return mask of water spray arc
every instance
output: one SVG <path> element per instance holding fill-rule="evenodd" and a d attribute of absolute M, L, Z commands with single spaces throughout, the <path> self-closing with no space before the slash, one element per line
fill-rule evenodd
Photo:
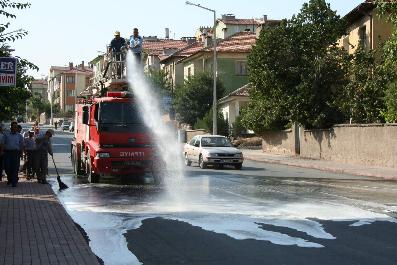
<path fill-rule="evenodd" d="M 163 122 L 159 97 L 149 83 L 143 71 L 143 68 L 129 50 L 127 57 L 127 75 L 130 88 L 132 90 L 135 99 L 140 107 L 140 111 L 144 122 L 154 135 L 158 151 L 164 164 L 164 181 L 166 185 L 177 185 L 181 180 L 183 176 L 183 167 L 182 152 L 179 144 L 176 138 L 176 133 Z"/>

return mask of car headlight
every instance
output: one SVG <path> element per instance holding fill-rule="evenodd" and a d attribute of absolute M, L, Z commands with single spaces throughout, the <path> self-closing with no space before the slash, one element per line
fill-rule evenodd
<path fill-rule="evenodd" d="M 98 158 L 110 158 L 110 153 L 97 153 L 96 156 Z"/>
<path fill-rule="evenodd" d="M 240 157 L 242 157 L 242 153 L 237 153 L 239 154 L 235 154 L 234 157 L 242 158 Z"/>
<path fill-rule="evenodd" d="M 216 153 L 210 153 L 209 152 L 208 157 L 216 157 L 219 155 Z"/>

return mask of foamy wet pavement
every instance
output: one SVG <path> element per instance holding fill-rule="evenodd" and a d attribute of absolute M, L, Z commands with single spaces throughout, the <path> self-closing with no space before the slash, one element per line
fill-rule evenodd
<path fill-rule="evenodd" d="M 386 193 L 379 192 L 379 187 L 371 181 L 361 180 L 346 180 L 312 179 L 300 180 L 288 178 L 282 179 L 271 177 L 250 177 L 239 175 L 233 170 L 202 171 L 197 168 L 190 168 L 180 187 L 174 191 L 151 185 L 122 186 L 105 184 L 92 185 L 67 183 L 71 188 L 59 194 L 59 197 L 75 221 L 83 227 L 91 240 L 90 245 L 95 253 L 104 260 L 106 264 L 139 264 L 139 260 L 127 245 L 128 238 L 124 235 L 129 231 L 138 230 L 146 220 L 155 219 L 161 225 L 162 220 L 176 220 L 215 234 L 226 235 L 232 240 L 256 240 L 280 246 L 293 246 L 299 248 L 312 249 L 327 248 L 327 242 L 338 240 L 338 236 L 325 228 L 322 221 L 346 222 L 345 229 L 355 226 L 370 225 L 378 220 L 394 224 L 395 220 L 392 214 L 395 206 L 383 202 L 395 191 L 391 185 Z M 378 193 L 373 201 L 359 200 L 360 194 L 374 193 Z M 354 181 L 356 181 L 358 190 L 353 189 Z M 349 192 L 352 196 L 346 196 Z"/>

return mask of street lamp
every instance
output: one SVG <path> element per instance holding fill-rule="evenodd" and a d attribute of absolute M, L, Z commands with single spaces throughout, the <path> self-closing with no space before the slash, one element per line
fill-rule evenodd
<path fill-rule="evenodd" d="M 186 5 L 190 5 L 198 7 L 204 9 L 208 11 L 213 12 L 214 17 L 213 36 L 213 51 L 214 49 L 213 58 L 214 62 L 213 63 L 213 135 L 217 135 L 217 94 L 216 90 L 217 64 L 217 55 L 216 46 L 217 42 L 216 35 L 216 12 L 215 10 L 204 7 L 199 4 L 196 4 L 189 1 L 185 1 Z"/>

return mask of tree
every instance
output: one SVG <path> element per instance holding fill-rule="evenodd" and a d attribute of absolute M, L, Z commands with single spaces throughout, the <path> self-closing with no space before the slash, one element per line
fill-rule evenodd
<path fill-rule="evenodd" d="M 210 73 L 204 72 L 193 76 L 189 78 L 185 82 L 183 86 L 177 88 L 175 94 L 174 106 L 176 111 L 179 115 L 182 122 L 193 125 L 199 119 L 203 118 L 206 113 L 212 108 L 213 96 L 213 78 Z M 222 83 L 217 79 L 217 99 L 221 98 L 224 92 L 224 87 Z"/>
<path fill-rule="evenodd" d="M 24 88 L 34 79 L 26 73 L 30 69 L 38 70 L 38 67 L 25 59 L 20 58 L 16 56 L 19 59 L 17 67 L 16 84 L 16 88 L 5 88 L 0 90 L 0 120 L 7 120 L 19 115 L 22 115 L 25 111 L 26 100 L 32 95 Z M 10 25 L 10 22 L 4 24 L 0 24 L 0 57 L 6 57 L 11 56 L 9 49 L 10 47 L 6 42 L 12 42 L 25 36 L 28 32 L 21 30 L 6 32 Z M 7 19 L 11 18 L 12 19 L 17 17 L 8 11 L 10 9 L 25 9 L 31 6 L 29 3 L 23 3 L 11 2 L 7 0 L 0 0 L 0 16 L 4 17 Z"/>
<path fill-rule="evenodd" d="M 47 115 L 50 115 L 50 104 L 47 100 L 42 98 L 40 95 L 36 94 L 35 94 L 28 100 L 30 108 L 33 110 L 32 114 L 35 114 L 36 117 L 39 117 L 42 112 L 46 112 Z"/>
<path fill-rule="evenodd" d="M 172 92 L 172 87 L 167 77 L 167 73 L 163 70 L 154 70 L 150 67 L 147 73 L 147 75 L 153 87 L 154 87 L 160 90 L 160 94 L 163 95 L 171 95 L 173 91 Z"/>
<path fill-rule="evenodd" d="M 343 35 L 344 22 L 330 7 L 324 0 L 312 0 L 304 4 L 299 14 L 295 15 L 290 20 L 284 20 L 280 26 L 263 29 L 256 44 L 248 58 L 249 76 L 250 83 L 252 84 L 251 101 L 243 115 L 242 120 L 245 126 L 253 129 L 257 132 L 274 129 L 282 129 L 292 122 L 296 122 L 307 128 L 318 128 L 327 127 L 342 119 L 342 115 L 336 104 L 336 98 L 346 82 L 346 73 L 347 69 L 343 67 L 345 56 L 344 52 L 338 47 L 336 42 L 339 36 Z"/>
<path fill-rule="evenodd" d="M 212 132 L 213 126 L 213 109 L 211 109 L 202 119 L 198 119 L 194 125 L 195 130 L 196 129 L 203 129 L 207 131 L 208 132 Z M 219 135 L 228 136 L 229 136 L 229 125 L 228 120 L 224 118 L 223 113 L 218 111 L 217 115 L 217 119 L 218 133 Z"/>
<path fill-rule="evenodd" d="M 7 42 L 14 42 L 15 40 L 23 38 L 24 36 L 28 34 L 28 32 L 22 29 L 14 30 L 15 31 L 6 32 L 10 26 L 10 22 L 6 22 L 8 23 L 0 23 L 0 43 L 2 47 L 2 49 L 4 49 L 3 44 Z M 9 0 L 0 0 L 0 16 L 2 16 L 8 19 L 15 19 L 16 15 L 13 14 L 6 10 L 11 9 L 25 9 L 30 7 L 30 3 L 28 3 L 10 2 Z"/>
<path fill-rule="evenodd" d="M 381 68 L 377 66 L 375 58 L 375 51 L 367 51 L 360 45 L 350 61 L 348 70 L 349 82 L 342 91 L 340 98 L 339 105 L 346 118 L 350 119 L 354 123 L 371 123 L 383 121 L 382 112 L 385 108 L 384 95 L 385 97 L 384 90 L 385 84 L 384 75 Z"/>
<path fill-rule="evenodd" d="M 397 1 L 377 0 L 375 2 L 378 11 L 381 16 L 394 25 L 394 29 L 389 39 L 385 43 L 382 52 L 383 61 L 381 65 L 382 70 L 386 84 L 385 99 L 386 109 L 383 113 L 384 118 L 388 122 L 397 122 L 397 105 L 396 101 L 397 91 Z"/>

